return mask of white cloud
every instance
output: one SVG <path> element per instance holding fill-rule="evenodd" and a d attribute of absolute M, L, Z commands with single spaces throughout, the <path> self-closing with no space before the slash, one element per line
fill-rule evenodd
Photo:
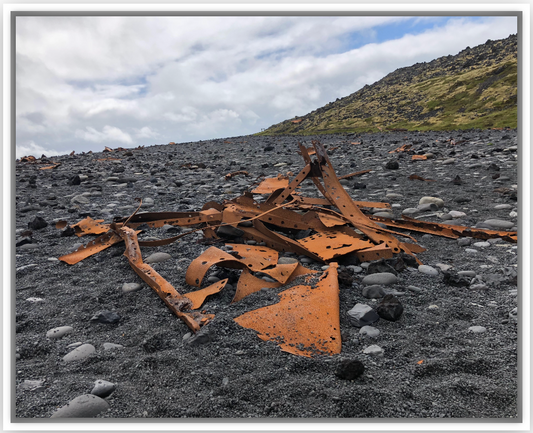
<path fill-rule="evenodd" d="M 116 141 L 126 143 L 132 143 L 133 141 L 131 137 L 128 133 L 124 133 L 121 129 L 107 125 L 106 124 L 101 132 L 96 130 L 95 128 L 87 126 L 85 130 L 77 129 L 75 132 L 75 136 L 83 140 L 99 143 L 106 142 L 112 142 Z"/>
<path fill-rule="evenodd" d="M 39 145 L 32 141 L 23 144 L 17 145 L 16 150 L 16 159 L 21 158 L 25 156 L 29 156 L 31 155 L 39 159 L 42 155 L 48 156 L 47 157 L 60 155 L 64 153 L 53 149 L 43 147 Z"/>
<path fill-rule="evenodd" d="M 376 81 L 395 69 L 461 51 L 468 45 L 472 47 L 491 39 L 505 38 L 516 31 L 516 18 L 487 17 L 483 19 L 453 18 L 444 23 L 437 17 L 346 17 L 17 17 L 17 143 L 40 142 L 68 153 L 76 146 L 76 151 L 88 150 L 92 143 L 117 142 L 138 145 L 151 145 L 156 138 L 165 141 L 189 141 L 253 133 L 296 115 L 302 115 Z M 390 25 L 405 32 L 391 39 L 385 34 Z"/>

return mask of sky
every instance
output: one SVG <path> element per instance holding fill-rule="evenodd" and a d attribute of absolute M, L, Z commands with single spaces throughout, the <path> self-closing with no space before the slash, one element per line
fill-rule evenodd
<path fill-rule="evenodd" d="M 468 46 L 472 47 L 517 33 L 517 17 L 461 16 L 232 16 L 225 17 L 133 16 L 17 16 L 16 24 L 16 158 L 32 154 L 37 157 L 102 150 L 107 146 L 129 148 L 174 142 L 179 143 L 252 134 L 287 119 L 304 115 L 326 104 L 374 83 L 396 69 L 448 55 L 455 55 Z"/>

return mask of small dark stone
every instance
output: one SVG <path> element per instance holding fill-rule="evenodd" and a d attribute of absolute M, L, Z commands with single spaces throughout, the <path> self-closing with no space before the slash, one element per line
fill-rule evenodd
<path fill-rule="evenodd" d="M 120 316 L 116 313 L 112 311 L 106 310 L 98 312 L 91 319 L 92 322 L 97 322 L 105 324 L 112 324 L 116 323 L 120 320 Z"/>
<path fill-rule="evenodd" d="M 466 276 L 460 275 L 456 272 L 452 270 L 447 270 L 449 271 L 443 271 L 443 281 L 445 284 L 457 287 L 465 286 L 469 286 L 470 284 L 471 278 L 470 278 Z"/>
<path fill-rule="evenodd" d="M 364 373 L 364 367 L 363 363 L 357 360 L 343 360 L 339 365 L 335 371 L 335 375 L 341 379 L 346 380 L 351 380 L 355 379 L 360 376 Z"/>
<path fill-rule="evenodd" d="M 380 317 L 386 320 L 393 321 L 397 321 L 401 316 L 403 312 L 403 306 L 397 298 L 393 295 L 388 294 L 384 297 L 380 303 L 376 306 L 376 311 Z"/>
<path fill-rule="evenodd" d="M 68 182 L 68 185 L 80 185 L 81 183 L 81 177 L 80 179 L 79 175 L 74 175 L 76 176 L 71 177 Z"/>
<path fill-rule="evenodd" d="M 361 263 L 360 259 L 357 257 L 355 253 L 348 253 L 338 258 L 338 263 L 343 266 L 358 265 Z"/>
<path fill-rule="evenodd" d="M 42 217 L 38 216 L 36 216 L 34 220 L 29 223 L 28 224 L 28 228 L 35 230 L 43 229 L 44 228 L 48 226 L 48 224 Z"/>
<path fill-rule="evenodd" d="M 386 163 L 385 167 L 386 169 L 395 170 L 399 169 L 399 164 L 397 160 L 390 160 Z"/>
<path fill-rule="evenodd" d="M 494 179 L 494 180 L 499 178 L 501 175 L 498 173 L 492 175 L 492 179 Z"/>
<path fill-rule="evenodd" d="M 455 200 L 455 202 L 460 203 L 466 203 L 471 201 L 471 199 L 467 197 L 457 197 Z"/>
<path fill-rule="evenodd" d="M 264 148 L 264 150 L 265 152 L 274 150 L 274 147 L 272 146 L 268 146 Z"/>
<path fill-rule="evenodd" d="M 385 261 L 385 259 L 379 259 L 381 260 L 370 263 L 367 269 L 367 273 L 368 275 L 378 273 L 382 273 L 386 272 L 391 273 L 398 276 L 398 272 Z"/>
<path fill-rule="evenodd" d="M 462 185 L 464 183 L 458 174 L 453 180 L 452 183 L 455 185 Z"/>
<path fill-rule="evenodd" d="M 67 226 L 67 228 L 61 232 L 61 237 L 66 237 L 75 235 L 75 230 L 73 227 L 69 226 Z"/>
<path fill-rule="evenodd" d="M 355 182 L 353 186 L 354 189 L 366 189 L 367 185 L 363 183 L 361 183 Z"/>
<path fill-rule="evenodd" d="M 345 269 L 343 269 L 338 271 L 338 280 L 341 285 L 350 286 L 353 284 L 353 277 L 350 272 Z"/>
<path fill-rule="evenodd" d="M 491 171 L 500 171 L 500 167 L 494 163 L 491 163 L 488 167 L 487 169 Z"/>
<path fill-rule="evenodd" d="M 24 237 L 16 242 L 16 246 L 18 247 L 26 244 L 30 244 L 32 243 L 32 239 L 28 237 Z"/>
<path fill-rule="evenodd" d="M 269 167 L 269 163 L 265 163 L 260 166 L 263 168 L 268 168 Z"/>

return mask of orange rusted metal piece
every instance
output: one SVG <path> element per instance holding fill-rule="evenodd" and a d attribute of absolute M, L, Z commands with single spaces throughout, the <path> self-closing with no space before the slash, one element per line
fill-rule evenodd
<path fill-rule="evenodd" d="M 100 236 L 86 245 L 78 248 L 75 252 L 61 256 L 59 260 L 71 265 L 75 264 L 90 256 L 95 254 L 117 243 L 122 241 L 121 237 L 114 232 L 110 231 Z"/>
<path fill-rule="evenodd" d="M 53 163 L 53 165 L 43 167 L 39 168 L 41 170 L 54 169 L 61 165 L 61 163 Z"/>
<path fill-rule="evenodd" d="M 374 245 L 371 242 L 362 240 L 336 230 L 330 229 L 330 230 L 323 232 L 298 240 L 301 245 L 318 256 L 324 261 L 328 261 L 354 251 L 370 248 Z"/>
<path fill-rule="evenodd" d="M 409 176 L 410 181 L 411 180 L 417 180 L 431 182 L 435 182 L 435 180 L 431 179 L 426 179 L 418 175 L 414 174 L 413 174 Z"/>
<path fill-rule="evenodd" d="M 364 170 L 348 174 L 341 176 L 338 177 L 339 180 L 344 179 L 346 179 L 363 175 L 364 174 L 371 172 L 373 170 L 366 169 L 368 170 Z"/>
<path fill-rule="evenodd" d="M 419 160 L 427 160 L 427 156 L 423 155 L 412 155 L 412 158 L 410 158 L 414 161 Z"/>
<path fill-rule="evenodd" d="M 228 281 L 227 278 L 210 285 L 209 287 L 185 294 L 184 297 L 188 298 L 192 303 L 190 308 L 195 310 L 201 307 L 207 297 L 213 294 L 219 293 L 226 285 Z"/>
<path fill-rule="evenodd" d="M 275 191 L 279 189 L 284 189 L 289 186 L 289 182 L 288 177 L 281 174 L 274 178 L 265 178 L 254 190 L 250 191 L 255 194 L 270 194 Z"/>
<path fill-rule="evenodd" d="M 401 146 L 392 151 L 388 152 L 391 153 L 395 153 L 408 151 L 412 148 L 412 144 L 405 144 Z"/>
<path fill-rule="evenodd" d="M 328 269 L 316 283 L 309 286 L 303 285 L 298 285 L 281 293 L 279 303 L 248 312 L 234 319 L 241 326 L 252 329 L 258 332 L 258 337 L 266 341 L 270 340 L 276 342 L 283 351 L 302 356 L 309 357 L 316 355 L 331 355 L 341 353 L 341 344 L 337 271 L 338 265 L 333 262 Z"/>
<path fill-rule="evenodd" d="M 179 294 L 171 284 L 169 283 L 150 266 L 143 262 L 137 238 L 136 232 L 128 227 L 121 227 L 118 231 L 121 237 L 126 242 L 126 250 L 124 254 L 128 259 L 131 266 L 134 270 L 146 283 L 152 287 L 173 313 L 186 323 L 192 331 L 197 332 L 200 328 L 200 326 L 205 324 L 215 316 L 207 315 L 197 312 L 188 313 L 182 310 L 192 309 L 193 301 Z"/>
<path fill-rule="evenodd" d="M 236 176 L 239 175 L 249 176 L 249 174 L 247 171 L 241 170 L 239 171 L 237 171 L 229 173 L 225 175 L 225 179 L 227 180 Z"/>
<path fill-rule="evenodd" d="M 71 226 L 74 228 L 74 229 L 77 236 L 79 237 L 83 236 L 87 234 L 100 234 L 108 232 L 111 227 L 107 224 L 100 224 L 104 221 L 103 219 L 95 220 L 90 217 L 86 217 L 86 218 Z"/>

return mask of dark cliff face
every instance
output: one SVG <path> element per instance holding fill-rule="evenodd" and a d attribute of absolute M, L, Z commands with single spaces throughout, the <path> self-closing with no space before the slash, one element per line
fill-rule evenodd
<path fill-rule="evenodd" d="M 467 47 L 456 55 L 448 55 L 429 62 L 418 63 L 408 67 L 400 68 L 371 85 L 367 85 L 354 93 L 330 103 L 301 117 L 284 121 L 267 129 L 263 134 L 299 134 L 372 131 L 397 128 L 414 129 L 433 129 L 437 130 L 500 127 L 516 127 L 517 61 L 517 35 L 512 35 L 505 39 L 495 41 L 489 40 L 484 44 L 473 48 Z"/>

